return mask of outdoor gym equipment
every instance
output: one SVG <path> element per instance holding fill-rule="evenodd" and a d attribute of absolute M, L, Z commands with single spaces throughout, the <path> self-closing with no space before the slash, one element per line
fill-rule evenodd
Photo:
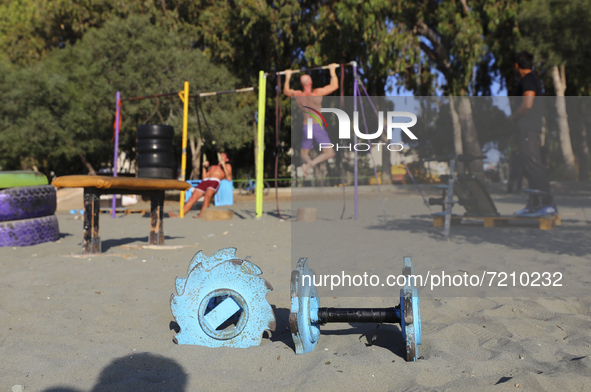
<path fill-rule="evenodd" d="M 113 177 L 117 177 L 118 146 L 119 142 L 119 135 L 121 128 L 121 107 L 123 101 L 137 101 L 141 100 L 165 97 L 179 96 L 183 104 L 182 139 L 181 172 L 180 176 L 183 182 L 186 178 L 186 158 L 188 131 L 188 124 L 189 104 L 190 98 L 192 98 L 230 94 L 255 91 L 255 87 L 250 87 L 224 91 L 208 92 L 189 95 L 189 82 L 185 80 L 183 91 L 177 92 L 173 92 L 144 96 L 121 98 L 120 90 L 116 92 L 116 108 L 114 130 L 114 148 L 113 171 Z M 146 168 L 144 172 L 154 176 L 161 176 L 163 171 L 162 166 L 163 163 L 157 163 L 155 167 Z M 181 191 L 180 200 L 180 217 L 184 218 L 184 206 L 185 198 L 184 191 Z M 115 218 L 116 210 L 116 201 L 113 197 L 112 212 L 112 218 Z M 149 163 L 154 165 L 154 162 Z"/>
<path fill-rule="evenodd" d="M 149 179 L 122 177 L 115 177 L 79 175 L 57 177 L 52 181 L 52 185 L 57 188 L 84 188 L 84 215 L 83 254 L 101 253 L 101 243 L 99 226 L 100 210 L 100 196 L 104 194 L 113 195 L 114 200 L 116 195 L 138 194 L 150 198 L 150 224 L 149 245 L 164 245 L 164 211 L 164 199 L 165 191 L 170 190 L 187 191 L 190 187 L 190 183 L 169 179 Z"/>
<path fill-rule="evenodd" d="M 475 160 L 485 159 L 487 156 L 477 156 L 466 154 L 440 158 L 435 158 L 436 161 L 444 161 L 449 159 L 450 165 L 450 173 L 447 185 L 437 185 L 436 187 L 442 190 L 442 198 L 429 198 L 429 205 L 442 205 L 442 212 L 432 214 L 434 219 L 434 226 L 444 225 L 444 236 L 449 238 L 451 222 L 459 223 L 462 218 L 482 219 L 486 228 L 507 225 L 509 221 L 522 220 L 537 220 L 541 230 L 550 230 L 554 226 L 561 226 L 561 218 L 557 213 L 543 216 L 534 213 L 521 215 L 500 215 L 483 182 L 471 173 L 469 163 Z M 531 189 L 526 189 L 522 190 L 529 195 L 528 206 L 540 205 L 540 198 L 548 194 L 539 190 Z M 467 210 L 463 216 L 452 215 L 452 209 L 454 204 L 459 204 Z M 454 174 L 457 161 L 465 163 L 464 173 Z M 453 200 L 455 195 L 457 199 Z"/>
<path fill-rule="evenodd" d="M 411 278 L 407 278 L 404 288 L 400 290 L 400 303 L 396 307 L 371 309 L 357 308 L 320 308 L 319 298 L 316 288 L 312 283 L 315 272 L 309 268 L 307 258 L 303 258 L 298 261 L 296 270 L 292 271 L 291 280 L 291 312 L 289 318 L 290 327 L 296 350 L 296 354 L 301 354 L 313 351 L 320 338 L 320 326 L 329 323 L 400 323 L 402 334 L 406 347 L 406 361 L 415 361 L 419 358 L 418 347 L 421 343 L 421 328 L 420 309 L 418 293 Z M 403 275 L 408 276 L 413 275 L 412 261 L 410 257 L 404 257 Z"/>
<path fill-rule="evenodd" d="M 233 347 L 244 348 L 259 345 L 264 331 L 274 331 L 276 324 L 274 313 L 266 298 L 266 294 L 273 289 L 269 282 L 258 276 L 263 272 L 254 264 L 246 260 L 236 259 L 236 248 L 225 248 L 206 258 L 200 250 L 190 262 L 186 278 L 176 278 L 176 294 L 171 294 L 171 309 L 176 321 L 180 327 L 180 331 L 173 340 L 178 344 L 191 344 L 212 347 Z"/>
<path fill-rule="evenodd" d="M 263 109 L 264 114 L 263 102 L 265 98 L 265 92 L 264 88 L 267 76 L 276 76 L 276 83 L 275 128 L 275 148 L 274 152 L 275 164 L 275 172 L 274 170 L 275 182 L 276 206 L 279 218 L 283 219 L 279 206 L 278 185 L 279 158 L 284 149 L 280 139 L 281 109 L 280 101 L 281 93 L 281 75 L 285 75 L 286 71 L 271 72 L 265 73 L 261 70 L 259 81 L 259 110 Z M 344 108 L 344 87 L 345 67 L 352 66 L 355 76 L 357 62 L 353 61 L 348 63 L 338 65 L 337 68 L 340 68 L 340 82 L 339 87 L 341 99 L 341 108 Z M 262 197 L 263 188 L 255 185 L 257 191 L 256 210 L 257 217 L 260 217 L 262 213 Z M 330 68 L 327 64 L 323 66 L 318 66 L 291 70 L 292 74 L 320 70 L 326 70 Z M 355 166 L 355 195 L 356 205 L 355 203 L 356 218 L 357 220 L 357 166 Z M 259 124 L 258 133 L 258 140 L 264 140 L 263 134 L 264 130 L 263 126 Z M 256 179 L 257 183 L 263 179 L 263 171 L 257 169 L 256 174 Z M 343 186 L 343 192 L 345 192 L 343 167 L 341 161 L 341 178 Z M 342 215 L 345 211 L 345 200 L 344 202 Z M 257 166 L 259 161 L 257 155 Z M 357 80 L 356 75 L 354 80 Z"/>
<path fill-rule="evenodd" d="M 466 210 L 465 216 L 481 217 L 492 216 L 499 216 L 494 203 L 484 184 L 476 176 L 472 174 L 469 163 L 475 160 L 487 159 L 484 155 L 478 156 L 467 154 L 460 154 L 462 155 L 435 158 L 436 161 L 445 161 L 449 159 L 450 174 L 447 185 L 437 185 L 436 187 L 442 190 L 442 198 L 429 198 L 429 205 L 442 205 L 442 213 L 432 215 L 445 215 L 444 232 L 444 236 L 449 238 L 453 204 L 461 204 Z M 460 162 L 464 163 L 464 173 L 455 174 L 456 162 Z M 457 200 L 452 199 L 455 193 Z"/>
<path fill-rule="evenodd" d="M 46 176 L 40 172 L 28 171 L 0 171 L 0 189 L 8 188 L 29 186 L 46 185 L 48 184 L 48 180 Z"/>
<path fill-rule="evenodd" d="M 167 125 L 143 124 L 138 126 L 136 150 L 138 154 L 137 159 L 138 178 L 153 178 L 174 179 L 176 173 L 174 151 L 173 146 L 174 128 Z"/>
<path fill-rule="evenodd" d="M 54 187 L 50 185 L 39 185 L 37 186 L 28 186 L 8 188 L 0 190 L 0 222 L 41 217 L 54 214 L 57 206 L 56 191 Z"/>
<path fill-rule="evenodd" d="M 55 241 L 59 239 L 59 227 L 57 218 L 54 214 L 56 209 L 56 192 L 54 186 L 46 185 L 48 181 L 46 176 L 39 172 L 27 171 L 9 171 L 0 173 L 0 247 L 17 246 L 27 246 L 50 241 Z"/>

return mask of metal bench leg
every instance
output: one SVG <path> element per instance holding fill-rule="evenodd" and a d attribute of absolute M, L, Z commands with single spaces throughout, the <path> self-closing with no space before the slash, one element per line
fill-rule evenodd
<path fill-rule="evenodd" d="M 159 191 L 151 194 L 151 224 L 149 240 L 149 245 L 164 245 L 163 215 L 164 195 L 164 191 Z"/>
<path fill-rule="evenodd" d="M 101 253 L 101 242 L 99 234 L 100 199 L 100 193 L 97 188 L 84 188 L 84 222 L 83 245 L 83 249 L 82 253 L 85 254 Z"/>

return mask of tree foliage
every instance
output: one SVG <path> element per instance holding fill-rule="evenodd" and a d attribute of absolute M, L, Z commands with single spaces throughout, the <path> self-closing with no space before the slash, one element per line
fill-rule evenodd
<path fill-rule="evenodd" d="M 181 91 L 185 80 L 191 81 L 191 93 L 234 89 L 236 81 L 223 67 L 213 65 L 201 51 L 191 48 L 182 32 L 168 29 L 152 24 L 147 16 L 135 16 L 125 19 L 114 18 L 99 29 L 90 29 L 77 44 L 62 50 L 53 50 L 43 61 L 7 73 L 0 106 L 3 121 L 0 133 L 1 165 L 5 168 L 16 168 L 23 159 L 33 160 L 40 169 L 59 173 L 70 170 L 62 165 L 64 161 L 71 161 L 79 154 L 87 155 L 93 163 L 112 161 L 112 142 L 116 91 L 120 90 L 123 97 L 129 97 Z M 252 120 L 252 112 L 242 104 L 240 97 L 224 96 L 203 99 L 203 105 L 217 142 L 230 148 L 240 147 L 251 137 L 249 124 Z M 121 147 L 131 153 L 135 142 L 135 127 L 143 122 L 165 123 L 175 126 L 177 133 L 181 132 L 182 104 L 178 96 L 122 103 Z M 191 129 L 196 130 L 196 119 L 193 113 Z"/>
<path fill-rule="evenodd" d="M 258 70 L 272 71 L 356 60 L 361 78 L 372 95 L 382 95 L 390 87 L 407 89 L 417 95 L 494 95 L 496 82 L 512 93 L 515 83 L 513 54 L 526 48 L 536 54 L 536 66 L 549 88 L 549 71 L 554 64 L 566 64 L 567 95 L 589 95 L 589 68 L 585 56 L 591 48 L 589 35 L 590 0 L 419 0 L 410 2 L 399 0 L 229 0 L 0 0 L 0 65 L 2 73 L 0 118 L 1 164 L 8 169 L 22 164 L 79 171 L 78 150 L 94 165 L 110 160 L 115 90 L 126 96 L 181 90 L 183 80 L 191 81 L 191 92 L 257 86 Z M 202 100 L 219 145 L 239 151 L 242 158 L 252 153 L 256 94 L 210 98 Z M 175 98 L 123 103 L 122 148 L 132 151 L 134 127 L 142 121 L 180 123 L 180 101 Z M 290 134 L 289 99 L 282 98 L 281 142 L 289 148 Z M 274 149 L 275 112 L 266 110 L 266 151 Z M 275 105 L 276 79 L 272 74 L 267 79 L 267 108 Z M 352 77 L 347 71 L 344 94 L 352 95 Z M 327 82 L 327 73 L 314 73 L 315 85 Z M 270 174 L 274 157 L 266 153 L 266 170 Z M 479 134 L 481 145 L 492 135 Z M 193 111 L 190 130 L 197 130 Z M 285 167 L 290 159 L 284 155 L 281 160 Z"/>
<path fill-rule="evenodd" d="M 551 78 L 548 71 L 554 66 L 559 66 L 565 63 L 569 95 L 589 95 L 591 83 L 591 64 L 588 58 L 588 53 L 591 53 L 591 26 L 589 22 L 591 18 L 591 0 L 529 0 L 523 4 L 519 19 L 520 34 L 519 49 L 526 49 L 535 55 L 536 63 L 545 77 Z M 548 88 L 552 86 L 551 82 L 547 84 Z"/>

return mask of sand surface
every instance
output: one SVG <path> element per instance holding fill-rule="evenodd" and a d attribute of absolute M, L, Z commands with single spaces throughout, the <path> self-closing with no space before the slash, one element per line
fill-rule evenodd
<path fill-rule="evenodd" d="M 359 220 L 354 221 L 352 197 L 348 194 L 345 219 L 340 220 L 343 196 L 334 192 L 320 195 L 309 192 L 291 202 L 280 202 L 287 221 L 277 219 L 274 201 L 266 201 L 264 218 L 254 219 L 254 200 L 242 199 L 230 208 L 236 212 L 231 221 L 203 222 L 197 219 L 165 219 L 166 245 L 185 247 L 162 250 L 146 249 L 149 227 L 148 215 L 119 215 L 115 220 L 103 213 L 100 226 L 104 257 L 67 257 L 81 252 L 82 221 L 66 212 L 59 212 L 61 240 L 26 248 L 0 248 L 0 391 L 10 391 L 13 385 L 23 385 L 26 391 L 350 391 L 446 390 L 453 391 L 525 390 L 536 391 L 591 391 L 591 298 L 589 294 L 591 275 L 591 193 L 587 190 L 556 192 L 564 226 L 541 232 L 534 224 L 484 230 L 480 223 L 453 228 L 450 242 L 441 237 L 441 228 L 434 228 L 422 200 L 409 188 L 381 191 L 387 218 L 382 217 L 382 202 L 375 192 L 363 192 Z M 398 325 L 381 325 L 373 346 L 367 344 L 376 330 L 376 324 L 330 324 L 323 327 L 320 341 L 313 352 L 296 356 L 288 327 L 290 274 L 297 258 L 306 256 L 317 273 L 340 269 L 400 273 L 403 256 L 412 256 L 417 270 L 440 269 L 476 271 L 485 266 L 501 268 L 520 266 L 564 272 L 565 293 L 576 292 L 577 296 L 557 296 L 555 292 L 540 290 L 521 291 L 518 297 L 504 291 L 473 291 L 463 296 L 442 296 L 423 290 L 421 294 L 422 331 L 421 360 L 408 364 L 404 359 L 404 345 Z M 243 349 L 174 345 L 169 299 L 177 276 L 185 277 L 190 259 L 200 249 L 208 256 L 223 247 L 237 247 L 237 256 L 257 264 L 274 289 L 266 297 L 275 310 L 277 330 L 258 347 Z M 335 293 L 324 287 L 318 289 L 323 307 L 390 307 L 398 304 L 397 294 L 357 287 Z M 502 214 L 522 208 L 523 196 L 496 194 L 492 196 Z M 318 222 L 293 222 L 297 206 L 318 207 Z M 179 207 L 167 202 L 166 210 Z"/>

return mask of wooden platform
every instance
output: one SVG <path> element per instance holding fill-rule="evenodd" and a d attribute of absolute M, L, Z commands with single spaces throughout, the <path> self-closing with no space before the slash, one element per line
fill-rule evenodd
<path fill-rule="evenodd" d="M 508 225 L 510 221 L 538 221 L 540 230 L 550 230 L 555 226 L 561 226 L 561 219 L 559 215 L 552 215 L 541 217 L 528 217 L 506 216 L 481 217 L 477 216 L 459 216 L 455 215 L 451 217 L 451 225 L 457 225 L 461 223 L 462 219 L 476 219 L 483 220 L 485 228 L 499 227 Z M 433 223 L 434 227 L 443 226 L 445 221 L 445 216 L 437 215 L 433 217 Z"/>

